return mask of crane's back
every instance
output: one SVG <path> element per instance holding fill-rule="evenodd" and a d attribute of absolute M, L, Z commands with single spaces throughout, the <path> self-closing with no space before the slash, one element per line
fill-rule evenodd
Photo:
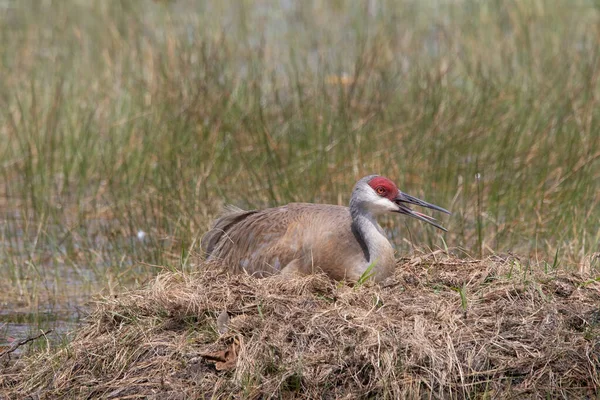
<path fill-rule="evenodd" d="M 284 206 L 257 211 L 230 210 L 216 221 L 214 226 L 205 236 L 202 241 L 202 248 L 207 254 L 208 259 L 217 259 L 237 271 L 243 271 L 261 276 L 283 272 L 310 273 L 320 268 L 331 277 L 340 280 L 344 279 L 357 280 L 368 261 L 368 253 L 352 228 L 352 219 L 348 208 L 342 206 L 301 203 L 292 203 Z"/>

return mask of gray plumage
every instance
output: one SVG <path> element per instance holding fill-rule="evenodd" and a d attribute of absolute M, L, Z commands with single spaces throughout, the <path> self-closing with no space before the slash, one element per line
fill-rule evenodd
<path fill-rule="evenodd" d="M 349 207 L 322 204 L 294 203 L 279 207 L 260 210 L 245 211 L 231 206 L 215 223 L 213 227 L 202 239 L 202 248 L 209 260 L 218 260 L 235 271 L 264 276 L 275 273 L 294 274 L 306 274 L 321 270 L 335 280 L 357 281 L 370 265 L 374 265 L 372 271 L 374 280 L 380 281 L 392 274 L 395 263 L 394 250 L 375 218 L 383 213 L 392 212 L 404 213 L 437 225 L 432 218 L 412 211 L 398 202 L 408 202 L 448 212 L 440 208 L 411 197 L 399 191 L 390 180 L 375 175 L 362 178 L 355 185 Z"/>

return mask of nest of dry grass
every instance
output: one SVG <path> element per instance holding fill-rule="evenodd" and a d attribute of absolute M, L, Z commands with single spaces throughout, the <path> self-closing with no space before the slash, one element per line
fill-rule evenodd
<path fill-rule="evenodd" d="M 262 279 L 241 275 L 230 276 L 209 267 L 194 275 L 162 273 L 149 287 L 98 301 L 86 324 L 78 331 L 72 343 L 59 350 L 24 357 L 0 374 L 0 389 L 9 397 L 66 398 L 354 398 L 358 397 L 427 398 L 581 397 L 596 398 L 600 395 L 600 283 L 576 274 L 535 272 L 527 270 L 515 259 L 491 258 L 480 262 L 431 257 L 400 261 L 395 276 L 381 285 L 346 286 L 319 275 L 290 280 L 278 276 Z"/>

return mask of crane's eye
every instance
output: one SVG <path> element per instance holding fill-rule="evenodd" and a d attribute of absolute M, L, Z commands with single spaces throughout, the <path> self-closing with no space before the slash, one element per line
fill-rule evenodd
<path fill-rule="evenodd" d="M 386 193 L 386 189 L 384 187 L 380 186 L 379 186 L 375 189 L 376 191 L 376 193 L 380 195 L 384 195 Z"/>

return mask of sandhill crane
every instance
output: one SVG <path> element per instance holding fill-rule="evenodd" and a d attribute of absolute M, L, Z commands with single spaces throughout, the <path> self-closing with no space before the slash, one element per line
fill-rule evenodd
<path fill-rule="evenodd" d="M 231 208 L 215 222 L 213 228 L 202 238 L 202 248 L 209 260 L 219 260 L 233 270 L 262 276 L 279 273 L 307 274 L 319 269 L 335 280 L 358 281 L 372 264 L 369 273 L 377 283 L 392 274 L 395 263 L 394 250 L 377 221 L 377 216 L 392 212 L 408 215 L 446 231 L 434 218 L 410 209 L 407 204 L 417 205 L 450 214 L 447 210 L 401 192 L 391 180 L 377 175 L 370 175 L 359 180 L 353 190 L 349 207 L 323 204 L 293 203 L 278 207 L 261 210 L 244 211 L 236 208 Z"/>

